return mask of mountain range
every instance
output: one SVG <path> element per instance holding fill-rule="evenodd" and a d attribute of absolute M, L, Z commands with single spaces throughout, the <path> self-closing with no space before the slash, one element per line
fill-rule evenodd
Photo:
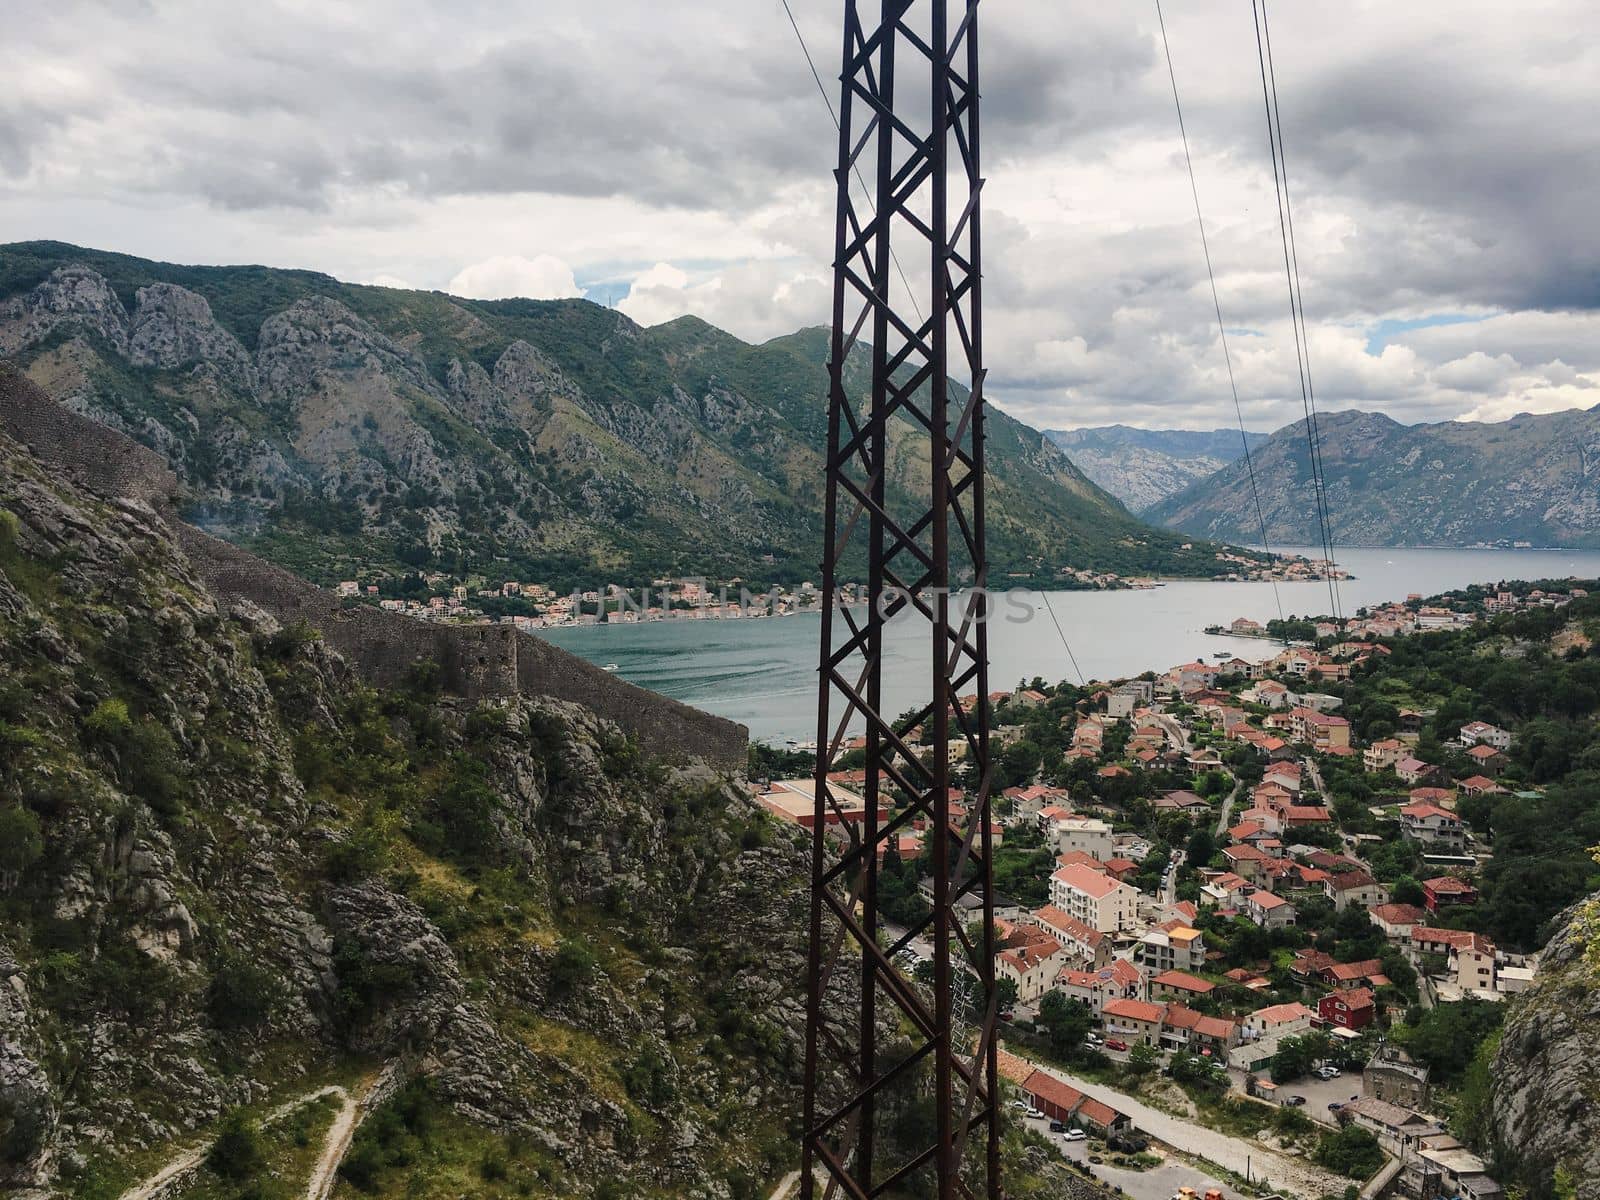
<path fill-rule="evenodd" d="M 184 267 L 57 243 L 0 246 L 0 353 L 66 406 L 124 432 L 163 455 L 189 489 L 186 517 L 320 583 L 409 568 L 496 572 L 565 587 L 693 574 L 781 583 L 814 577 L 821 543 L 828 334 L 816 328 L 752 346 L 693 317 L 643 329 L 619 313 L 585 301 L 472 300 L 426 292 L 347 284 L 314 272 L 248 267 Z M 997 575 L 1050 578 L 1062 567 L 1211 577 L 1217 549 L 1144 524 L 1086 477 L 1050 439 L 990 407 L 986 493 L 989 558 Z M 903 512 L 927 467 L 916 429 L 898 417 L 889 426 L 888 507 Z M 868 362 L 858 351 L 846 365 L 851 390 L 864 393 Z"/>
<path fill-rule="evenodd" d="M 1046 437 L 1063 449 L 1088 478 L 1123 502 L 1132 512 L 1142 512 L 1168 496 L 1212 474 L 1243 456 L 1246 443 L 1251 450 L 1267 440 L 1267 434 L 1226 429 L 1209 431 L 1177 430 L 1146 430 L 1119 424 L 1108 426 L 1046 431 Z"/>
<path fill-rule="evenodd" d="M 1351 410 L 1318 416 L 1318 432 L 1334 542 L 1376 546 L 1456 546 L 1518 544 L 1579 548 L 1600 546 L 1600 408 L 1537 415 L 1525 414 L 1497 423 L 1456 421 L 1406 426 L 1382 414 Z M 1271 545 L 1310 545 L 1318 542 L 1306 424 L 1303 420 L 1276 432 L 1251 455 L 1268 539 Z M 1146 519 L 1198 536 L 1260 542 L 1260 530 L 1245 463 L 1236 462 L 1162 500 L 1145 512 Z"/>

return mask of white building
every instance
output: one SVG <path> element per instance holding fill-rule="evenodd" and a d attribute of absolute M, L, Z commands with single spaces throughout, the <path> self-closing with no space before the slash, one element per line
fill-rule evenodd
<path fill-rule="evenodd" d="M 1099 933 L 1133 932 L 1137 925 L 1137 890 L 1087 866 L 1076 864 L 1060 868 L 1051 876 L 1050 889 L 1052 905 Z"/>

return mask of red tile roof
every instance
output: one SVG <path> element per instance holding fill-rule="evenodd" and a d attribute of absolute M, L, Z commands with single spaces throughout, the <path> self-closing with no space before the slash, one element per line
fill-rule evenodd
<path fill-rule="evenodd" d="M 1203 995 L 1212 991 L 1216 986 L 1212 983 L 1181 971 L 1169 970 L 1152 977 L 1149 982 L 1151 987 L 1164 987 L 1191 992 Z"/>
<path fill-rule="evenodd" d="M 1159 1024 L 1163 1015 L 1163 1009 L 1154 1004 L 1128 999 L 1116 999 L 1107 1003 L 1103 1010 L 1105 1016 L 1134 1021 Z"/>

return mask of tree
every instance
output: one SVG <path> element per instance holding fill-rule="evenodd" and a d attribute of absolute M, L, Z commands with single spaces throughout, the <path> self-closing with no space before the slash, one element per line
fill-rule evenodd
<path fill-rule="evenodd" d="M 1321 1165 L 1349 1178 L 1361 1180 L 1369 1178 L 1383 1165 L 1384 1155 L 1374 1134 L 1364 1127 L 1352 1124 L 1337 1132 L 1324 1135 L 1315 1152 L 1316 1161 Z"/>
<path fill-rule="evenodd" d="M 1060 993 L 1052 991 L 1046 994 L 1041 1004 L 1038 1024 L 1045 1030 L 1050 1052 L 1058 1058 L 1068 1058 L 1081 1051 L 1088 1034 L 1093 1027 L 1094 1017 L 1090 1009 L 1080 1001 L 1068 998 Z"/>
<path fill-rule="evenodd" d="M 1144 1075 L 1154 1070 L 1160 1059 L 1160 1052 L 1153 1046 L 1140 1042 L 1132 1046 L 1128 1054 L 1127 1067 L 1133 1074 Z"/>
<path fill-rule="evenodd" d="M 1282 1039 L 1271 1061 L 1271 1078 L 1273 1083 L 1282 1083 L 1307 1075 L 1319 1061 L 1326 1057 L 1331 1047 L 1331 1042 L 1327 1035 L 1319 1033 L 1310 1033 L 1297 1037 L 1292 1036 Z"/>
<path fill-rule="evenodd" d="M 33 865 L 43 853 L 43 843 L 39 822 L 33 813 L 22 807 L 8 806 L 0 809 L 0 872 L 20 872 Z"/>
<path fill-rule="evenodd" d="M 1014 1007 L 1018 998 L 1018 990 L 1016 982 L 1009 978 L 1001 978 L 996 981 L 996 987 L 998 998 L 998 1006 L 1000 1011 L 1008 1011 Z"/>
<path fill-rule="evenodd" d="M 1207 865 L 1216 852 L 1215 839 L 1210 827 L 1202 826 L 1194 831 L 1189 838 L 1186 847 L 1186 861 L 1188 866 L 1198 869 Z"/>
<path fill-rule="evenodd" d="M 212 1171 L 226 1179 L 246 1180 L 265 1168 L 266 1160 L 258 1126 L 243 1110 L 235 1109 L 224 1118 L 219 1135 L 208 1153 L 207 1164 Z"/>
<path fill-rule="evenodd" d="M 1421 885 L 1415 878 L 1408 876 L 1402 876 L 1391 885 L 1391 899 L 1393 903 L 1411 905 L 1419 907 L 1423 905 L 1425 898 Z"/>

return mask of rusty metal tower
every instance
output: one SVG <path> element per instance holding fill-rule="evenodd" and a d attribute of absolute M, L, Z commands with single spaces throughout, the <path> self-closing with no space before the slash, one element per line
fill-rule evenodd
<path fill-rule="evenodd" d="M 866 1200 L 896 1189 L 953 1197 L 1000 1197 L 997 1002 L 994 969 L 983 458 L 984 426 L 980 252 L 978 0 L 846 0 L 838 161 L 823 587 L 810 940 L 802 1196 Z M 879 864 L 918 820 L 926 825 L 932 864 L 932 911 L 909 930 L 887 929 L 879 913 Z M 926 703 L 907 721 L 883 710 L 885 626 L 925 629 L 930 683 Z M 858 731 L 865 739 L 864 815 L 847 814 L 827 781 L 847 736 Z M 951 821 L 951 753 L 962 755 L 977 783 L 964 825 Z M 847 565 L 867 578 L 867 605 L 856 610 L 834 602 Z M 931 952 L 932 978 L 917 982 L 900 966 L 899 951 L 911 945 Z M 965 1021 L 959 995 L 979 997 Z M 895 471 L 910 447 L 919 466 Z"/>

